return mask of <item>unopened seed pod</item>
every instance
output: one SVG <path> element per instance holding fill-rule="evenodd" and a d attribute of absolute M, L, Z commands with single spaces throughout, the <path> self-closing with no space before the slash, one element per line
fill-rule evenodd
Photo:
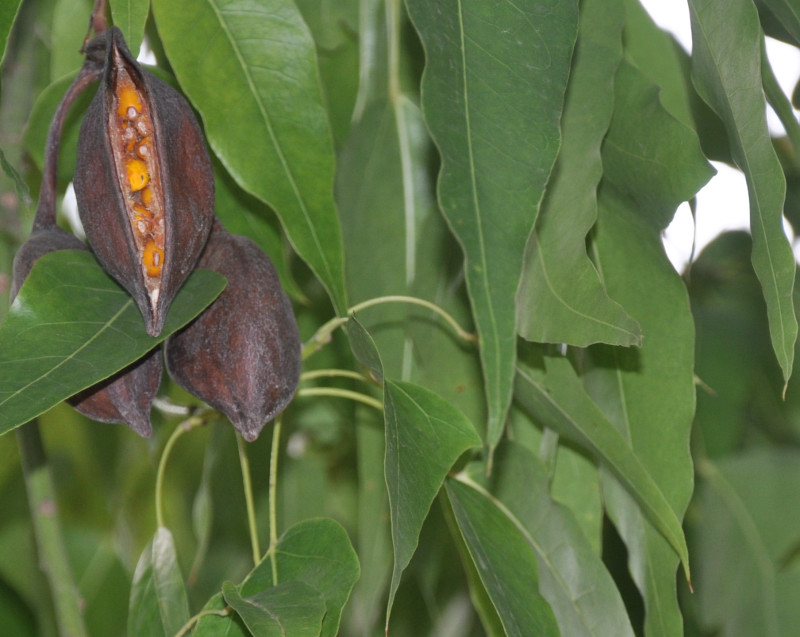
<path fill-rule="evenodd" d="M 148 333 L 156 337 L 161 332 L 168 309 L 175 295 L 194 267 L 206 242 L 213 221 L 214 183 L 211 165 L 200 128 L 189 104 L 176 90 L 141 68 L 131 55 L 118 28 L 112 27 L 105 33 L 106 47 L 103 75 L 98 89 L 81 126 L 74 184 L 80 216 L 89 242 L 100 263 L 134 298 L 143 316 Z"/>
<path fill-rule="evenodd" d="M 68 401 L 76 410 L 90 418 L 100 422 L 125 424 L 142 436 L 149 437 L 152 433 L 150 414 L 152 403 L 159 389 L 163 367 L 161 349 L 156 348 L 141 359 L 109 378 L 75 395 Z"/>
<path fill-rule="evenodd" d="M 215 302 L 188 326 L 168 339 L 165 345 L 165 355 L 168 373 L 180 386 L 226 415 L 247 441 L 255 440 L 266 423 L 282 412 L 296 391 L 301 366 L 299 333 L 290 301 L 282 288 L 272 262 L 256 244 L 248 238 L 228 233 L 217 220 L 198 267 L 216 270 L 227 278 L 227 286 Z"/>

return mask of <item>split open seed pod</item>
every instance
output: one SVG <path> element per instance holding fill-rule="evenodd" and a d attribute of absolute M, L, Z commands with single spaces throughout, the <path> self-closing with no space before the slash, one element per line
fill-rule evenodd
<path fill-rule="evenodd" d="M 177 91 L 142 68 L 131 55 L 119 28 L 111 27 L 105 34 L 105 62 L 100 85 L 82 123 L 78 144 L 78 154 L 74 184 L 80 215 L 89 243 L 101 264 L 134 298 L 143 316 L 148 333 L 156 337 L 161 332 L 171 301 L 193 269 L 204 247 L 213 221 L 214 183 L 212 168 L 199 125 L 190 106 Z"/>

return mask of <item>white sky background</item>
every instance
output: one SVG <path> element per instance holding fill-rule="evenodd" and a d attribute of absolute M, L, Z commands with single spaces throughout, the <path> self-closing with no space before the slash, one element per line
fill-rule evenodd
<path fill-rule="evenodd" d="M 741 172 L 725 164 L 712 162 L 718 173 L 697 195 L 696 220 L 695 230 L 688 204 L 683 204 L 678 210 L 672 223 L 665 232 L 664 243 L 668 255 L 677 269 L 681 271 L 691 257 L 693 233 L 696 231 L 696 255 L 722 231 L 734 229 L 749 229 L 749 207 L 747 190 L 744 177 Z M 691 35 L 688 5 L 686 1 L 639 0 L 658 25 L 674 34 L 676 38 L 687 50 L 691 51 Z M 767 37 L 767 55 L 780 84 L 785 93 L 790 96 L 800 75 L 800 49 Z M 783 134 L 783 128 L 774 113 L 768 108 L 768 124 L 773 134 Z M 791 234 L 788 224 L 784 223 L 790 238 Z M 798 246 L 795 241 L 795 254 L 798 255 Z"/>

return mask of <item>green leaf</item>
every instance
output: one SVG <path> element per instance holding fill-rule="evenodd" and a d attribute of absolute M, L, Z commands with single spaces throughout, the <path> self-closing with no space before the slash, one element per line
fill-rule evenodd
<path fill-rule="evenodd" d="M 608 419 L 613 423 L 666 498 L 676 519 L 683 517 L 693 489 L 693 467 L 689 446 L 695 403 L 694 358 L 694 331 L 687 293 L 682 280 L 665 256 L 660 234 L 631 202 L 606 188 L 601 193 L 596 239 L 593 245 L 598 265 L 609 293 L 620 301 L 639 322 L 645 336 L 641 349 L 627 349 L 598 346 L 591 348 L 584 377 L 587 390 Z M 681 634 L 683 622 L 677 600 L 675 571 L 682 560 L 687 580 L 689 575 L 685 549 L 676 550 L 675 537 L 664 536 L 662 528 L 654 526 L 653 519 L 630 494 L 628 487 L 607 473 L 602 485 L 608 513 L 628 548 L 629 569 L 645 603 L 645 634 L 650 637 Z"/>
<path fill-rule="evenodd" d="M 614 93 L 614 115 L 602 150 L 604 177 L 637 203 L 640 210 L 659 231 L 666 228 L 679 204 L 688 200 L 716 173 L 704 156 L 696 133 L 669 114 L 662 105 L 659 98 L 660 89 L 635 67 L 623 59 L 617 71 Z"/>
<path fill-rule="evenodd" d="M 519 333 L 524 338 L 537 342 L 564 343 L 579 346 L 600 342 L 622 345 L 641 344 L 641 331 L 637 323 L 618 304 L 608 297 L 586 252 L 586 236 L 597 217 L 596 189 L 603 173 L 600 149 L 612 118 L 614 74 L 622 56 L 621 32 L 624 15 L 621 0 L 589 0 L 581 4 L 580 30 L 573 60 L 562 122 L 562 143 L 552 178 L 548 185 L 534 232 L 529 240 L 522 281 L 517 298 Z"/>
<path fill-rule="evenodd" d="M 243 625 L 235 613 L 226 612 L 227 604 L 221 592 L 211 597 L 202 609 L 203 615 L 197 623 L 192 633 L 192 637 L 251 637 L 251 635 Z"/>
<path fill-rule="evenodd" d="M 483 583 L 493 603 L 508 637 L 557 636 L 559 632 L 553 612 L 538 590 L 538 572 L 536 556 L 526 535 L 504 508 L 487 492 L 475 484 L 468 485 L 453 479 L 447 479 L 446 484 L 447 492 L 462 535 Z"/>
<path fill-rule="evenodd" d="M 384 388 L 386 443 L 385 476 L 389 494 L 394 550 L 394 566 L 390 588 L 386 624 L 388 630 L 389 617 L 402 572 L 407 566 L 417 547 L 420 532 L 433 500 L 456 460 L 467 449 L 481 445 L 481 441 L 471 424 L 460 411 L 429 390 L 412 384 L 386 380 Z"/>
<path fill-rule="evenodd" d="M 0 331 L 0 435 L 35 417 L 61 401 L 109 376 L 137 360 L 195 317 L 219 295 L 225 284 L 224 278 L 214 272 L 202 270 L 194 272 L 175 298 L 161 335 L 155 339 L 147 334 L 141 314 L 129 295 L 105 273 L 90 253 L 77 251 L 57 251 L 38 260 L 19 292 Z"/>
<path fill-rule="evenodd" d="M 280 229 L 279 223 L 273 212 L 262 202 L 240 188 L 216 159 L 212 158 L 215 176 L 215 214 L 229 232 L 246 236 L 256 242 L 272 261 L 279 276 L 282 286 L 291 297 L 307 303 L 307 300 L 291 274 L 286 254 L 287 250 Z"/>
<path fill-rule="evenodd" d="M 549 476 L 540 460 L 528 450 L 513 443 L 499 445 L 488 488 L 524 532 L 537 559 L 540 591 L 552 608 L 558 622 L 561 634 L 573 637 L 597 637 L 608 635 L 619 637 L 633 637 L 634 633 L 621 597 L 599 554 L 594 551 L 571 511 L 552 500 L 549 491 Z M 485 463 L 475 463 L 469 470 L 471 478 L 479 484 L 485 481 Z"/>
<path fill-rule="evenodd" d="M 732 0 L 723 4 L 701 0 L 690 0 L 693 48 L 692 61 L 692 77 L 701 96 L 721 117 L 728 133 L 735 162 L 744 173 L 747 181 L 750 204 L 750 222 L 753 245 L 752 261 L 766 300 L 773 347 L 786 384 L 791 375 L 798 327 L 792 300 L 795 272 L 795 262 L 791 247 L 782 227 L 782 212 L 786 187 L 783 171 L 773 148 L 767 126 L 761 76 L 761 32 L 756 11 L 750 0 Z"/>
<path fill-rule="evenodd" d="M 0 5 L 0 65 L 4 60 L 7 47 L 8 38 L 16 19 L 22 0 L 8 0 Z"/>
<path fill-rule="evenodd" d="M 185 586 L 178 566 L 172 534 L 164 527 L 159 527 L 155 535 L 142 554 L 136 567 L 133 580 L 128 617 L 127 633 L 129 637 L 173 637 L 190 618 Z"/>
<path fill-rule="evenodd" d="M 320 633 L 320 628 L 325 609 L 322 599 L 314 589 L 299 581 L 288 581 L 253 595 L 243 597 L 232 583 L 225 582 L 222 589 L 225 600 L 236 612 L 252 634 L 261 637 L 285 637 L 289 635 L 299 637 L 317 637 Z"/>
<path fill-rule="evenodd" d="M 797 626 L 797 603 L 800 587 L 797 568 L 787 565 L 795 555 L 800 538 L 800 514 L 797 507 L 797 494 L 800 490 L 800 456 L 795 449 L 763 448 L 728 457 L 717 462 L 703 461 L 699 466 L 700 482 L 696 502 L 699 515 L 694 526 L 697 606 L 703 625 L 709 630 L 732 637 L 759 635 L 774 637 L 794 634 Z"/>
<path fill-rule="evenodd" d="M 334 157 L 329 126 L 322 98 L 313 40 L 295 5 L 277 0 L 236 2 L 228 0 L 178 1 L 155 0 L 153 7 L 160 35 L 172 67 L 184 91 L 202 115 L 210 145 L 240 186 L 275 209 L 294 247 L 327 288 L 337 313 L 343 316 L 347 306 L 344 281 L 341 233 L 333 196 Z"/>
<path fill-rule="evenodd" d="M 92 8 L 92 0 L 56 0 L 54 9 L 51 36 L 50 79 L 55 80 L 80 69 L 83 62 L 83 56 L 79 51 L 86 35 Z"/>
<path fill-rule="evenodd" d="M 800 6 L 795 2 L 791 0 L 760 0 L 760 3 L 767 7 L 779 20 L 782 27 L 794 38 L 795 42 L 800 42 Z"/>
<path fill-rule="evenodd" d="M 72 73 L 58 79 L 44 89 L 36 98 L 27 121 L 23 135 L 25 149 L 40 170 L 43 168 L 45 147 L 50 124 L 57 107 L 67 89 L 74 79 L 77 73 Z M 94 88 L 89 88 L 80 95 L 73 104 L 64 122 L 60 143 L 58 169 L 58 180 L 65 183 L 72 179 L 75 169 L 77 150 L 77 143 L 81 121 L 86 110 L 95 93 Z"/>
<path fill-rule="evenodd" d="M 426 51 L 426 67 L 422 84 L 424 117 L 443 158 L 437 193 L 442 210 L 465 252 L 467 284 L 478 329 L 489 411 L 488 442 L 494 448 L 502 433 L 512 391 L 516 345 L 515 295 L 519 285 L 526 243 L 560 143 L 559 123 L 578 19 L 577 2 L 558 2 L 546 8 L 511 3 L 455 2 L 444 5 L 423 0 L 409 0 L 406 5 Z"/>
<path fill-rule="evenodd" d="M 149 0 L 110 0 L 111 14 L 114 25 L 122 30 L 127 46 L 135 58 L 139 55 L 150 4 Z"/>
<path fill-rule="evenodd" d="M 288 529 L 280 538 L 275 552 L 279 586 L 292 582 L 303 584 L 313 593 L 313 597 L 322 601 L 325 618 L 315 634 L 325 637 L 335 637 L 338 631 L 341 612 L 359 575 L 359 565 L 357 556 L 343 527 L 333 520 L 321 518 L 302 521 Z M 246 579 L 240 589 L 241 594 L 250 599 L 274 589 L 272 577 L 271 559 L 267 556 Z"/>
<path fill-rule="evenodd" d="M 680 522 L 658 485 L 624 437 L 590 398 L 568 360 L 560 356 L 545 359 L 544 369 L 522 364 L 518 369 L 516 397 L 538 422 L 582 446 L 601 460 L 624 485 L 681 558 L 688 569 L 688 552 Z"/>

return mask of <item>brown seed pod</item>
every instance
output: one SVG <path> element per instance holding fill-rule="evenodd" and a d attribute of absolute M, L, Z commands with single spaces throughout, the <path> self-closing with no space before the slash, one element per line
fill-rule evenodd
<path fill-rule="evenodd" d="M 255 440 L 266 423 L 282 411 L 294 395 L 299 380 L 301 347 L 298 330 L 291 304 L 281 286 L 272 262 L 255 243 L 248 238 L 228 233 L 217 220 L 198 266 L 219 272 L 227 278 L 227 286 L 218 299 L 187 327 L 170 337 L 165 344 L 167 371 L 180 386 L 226 415 L 247 441 Z"/>
<path fill-rule="evenodd" d="M 73 396 L 68 402 L 78 411 L 88 417 L 99 422 L 125 424 L 145 438 L 150 437 L 152 430 L 150 415 L 151 406 L 160 386 L 163 366 L 160 348 L 156 348 L 141 359 L 109 378 Z"/>
<path fill-rule="evenodd" d="M 172 299 L 193 269 L 205 244 L 213 221 L 214 191 L 213 172 L 200 128 L 188 103 L 177 91 L 142 68 L 132 57 L 118 28 L 112 26 L 104 35 L 106 48 L 103 75 L 99 89 L 86 114 L 79 135 L 77 164 L 74 183 L 80 216 L 90 244 L 101 264 L 133 297 L 143 315 L 148 333 L 156 337 L 161 331 Z"/>

